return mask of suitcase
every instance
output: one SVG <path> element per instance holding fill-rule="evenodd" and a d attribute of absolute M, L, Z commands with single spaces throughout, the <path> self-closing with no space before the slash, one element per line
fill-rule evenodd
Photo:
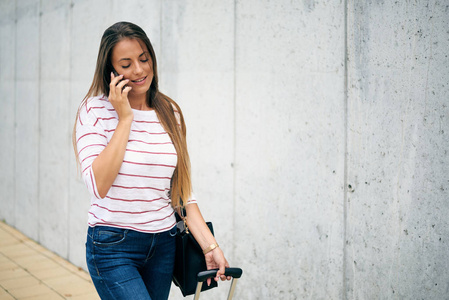
<path fill-rule="evenodd" d="M 205 281 L 209 278 L 213 278 L 215 277 L 218 270 L 219 269 L 214 269 L 210 270 L 204 271 L 198 273 L 197 278 L 198 283 L 197 284 L 196 291 L 194 296 L 194 300 L 198 300 L 200 295 L 203 283 Z M 237 281 L 241 276 L 242 274 L 242 269 L 238 268 L 226 268 L 225 271 L 225 276 L 231 276 L 232 278 L 231 285 L 227 299 L 230 300 L 232 299 Z"/>

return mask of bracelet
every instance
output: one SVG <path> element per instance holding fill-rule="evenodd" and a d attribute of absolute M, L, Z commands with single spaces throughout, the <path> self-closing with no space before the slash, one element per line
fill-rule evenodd
<path fill-rule="evenodd" d="M 215 243 L 213 244 L 212 244 L 207 248 L 203 250 L 203 254 L 206 254 L 210 252 L 216 248 L 220 246 L 216 243 Z"/>

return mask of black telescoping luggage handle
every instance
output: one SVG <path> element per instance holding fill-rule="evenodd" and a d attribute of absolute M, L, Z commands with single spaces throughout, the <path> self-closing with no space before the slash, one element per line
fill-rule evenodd
<path fill-rule="evenodd" d="M 203 271 L 198 273 L 197 277 L 197 281 L 199 282 L 203 282 L 210 278 L 211 278 L 215 277 L 217 272 L 220 269 L 210 269 L 212 270 Z M 227 268 L 226 267 L 224 276 L 230 276 L 234 278 L 240 278 L 242 274 L 242 269 L 240 268 Z"/>
<path fill-rule="evenodd" d="M 194 297 L 194 300 L 198 300 L 200 295 L 203 282 L 210 278 L 211 278 L 215 277 L 218 270 L 219 269 L 213 269 L 211 270 L 203 271 L 198 273 L 197 278 L 198 283 Z M 227 299 L 230 300 L 232 299 L 235 289 L 237 280 L 241 277 L 242 273 L 242 269 L 240 268 L 227 268 L 226 267 L 224 276 L 229 276 L 233 277 L 232 280 L 231 285 Z"/>

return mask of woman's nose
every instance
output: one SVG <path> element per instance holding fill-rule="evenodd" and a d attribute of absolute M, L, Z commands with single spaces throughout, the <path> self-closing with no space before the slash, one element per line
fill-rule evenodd
<path fill-rule="evenodd" d="M 143 69 L 140 65 L 141 64 L 136 64 L 134 69 L 134 73 L 137 74 L 138 74 L 142 73 Z"/>

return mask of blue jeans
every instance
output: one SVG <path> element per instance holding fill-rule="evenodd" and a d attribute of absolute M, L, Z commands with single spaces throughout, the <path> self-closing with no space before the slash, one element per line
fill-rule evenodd
<path fill-rule="evenodd" d="M 162 233 L 152 234 L 105 226 L 89 227 L 86 245 L 86 259 L 89 272 L 98 293 L 102 299 L 164 300 L 168 299 L 171 285 L 175 254 L 175 241 L 176 227 Z"/>

